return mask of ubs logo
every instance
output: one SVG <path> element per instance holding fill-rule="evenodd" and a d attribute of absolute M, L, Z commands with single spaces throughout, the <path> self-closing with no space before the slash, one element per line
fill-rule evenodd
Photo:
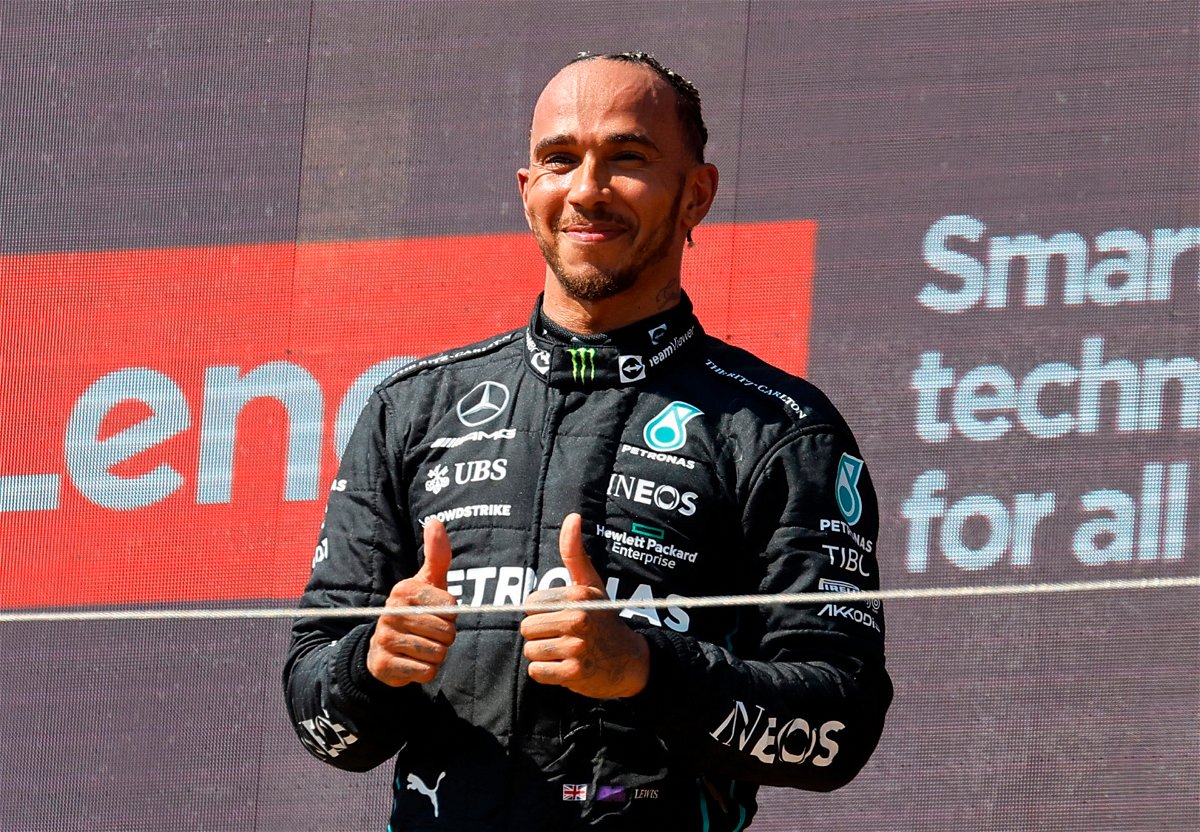
<path fill-rule="evenodd" d="M 491 380 L 482 382 L 460 399 L 457 405 L 457 416 L 463 425 L 472 427 L 487 423 L 501 415 L 507 407 L 510 395 L 507 386 Z"/>

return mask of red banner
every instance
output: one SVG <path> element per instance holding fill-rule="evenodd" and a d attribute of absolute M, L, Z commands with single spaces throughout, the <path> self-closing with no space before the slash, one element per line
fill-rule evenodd
<path fill-rule="evenodd" d="M 528 234 L 494 236 L 33 255 L 0 258 L 0 289 L 6 320 L 0 339 L 0 538 L 0 607 L 23 607 L 297 596 L 306 577 L 327 487 L 349 428 L 373 385 L 411 358 L 472 342 L 525 323 L 545 268 Z M 799 374 L 806 364 L 816 222 L 704 227 L 685 257 L 685 285 L 707 330 Z"/>

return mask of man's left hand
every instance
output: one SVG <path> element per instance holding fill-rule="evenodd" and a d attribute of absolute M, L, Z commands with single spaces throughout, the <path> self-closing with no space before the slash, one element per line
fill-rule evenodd
<path fill-rule="evenodd" d="M 584 696 L 601 699 L 634 696 L 646 686 L 650 670 L 649 651 L 645 638 L 622 622 L 616 610 L 571 610 L 529 613 L 521 625 L 520 632 L 525 639 L 524 656 L 530 661 L 528 674 L 535 681 L 544 684 L 560 685 Z M 573 513 L 565 517 L 560 533 L 560 554 L 573 582 L 569 586 L 537 591 L 528 596 L 527 603 L 550 603 L 607 599 L 604 586 L 583 546 L 581 515 Z"/>

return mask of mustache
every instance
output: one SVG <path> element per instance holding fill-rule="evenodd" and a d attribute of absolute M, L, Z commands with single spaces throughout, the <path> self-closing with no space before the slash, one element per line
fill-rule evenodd
<path fill-rule="evenodd" d="M 598 209 L 590 212 L 576 212 L 569 215 L 560 216 L 555 225 L 555 230 L 559 231 L 572 226 L 602 224 L 616 226 L 626 230 L 630 229 L 630 224 L 618 215 L 604 209 Z"/>

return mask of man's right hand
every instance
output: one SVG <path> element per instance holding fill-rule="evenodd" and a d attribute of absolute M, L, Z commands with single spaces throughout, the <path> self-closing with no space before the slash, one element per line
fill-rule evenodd
<path fill-rule="evenodd" d="M 383 683 L 393 687 L 432 681 L 456 636 L 455 616 L 415 615 L 381 615 L 370 641 L 367 662 L 368 671 Z M 454 605 L 458 599 L 447 591 L 447 575 L 452 555 L 447 532 L 440 520 L 431 519 L 426 524 L 423 531 L 425 559 L 417 574 L 395 584 L 386 602 L 385 607 Z"/>

